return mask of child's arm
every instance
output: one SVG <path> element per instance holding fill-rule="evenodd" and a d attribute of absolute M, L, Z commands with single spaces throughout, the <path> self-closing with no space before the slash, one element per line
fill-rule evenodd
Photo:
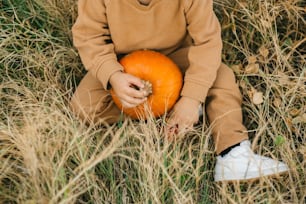
<path fill-rule="evenodd" d="M 124 73 L 122 72 L 123 68 L 117 60 L 117 57 L 114 51 L 114 47 L 111 38 L 105 11 L 105 0 L 79 0 L 78 5 L 78 17 L 72 29 L 74 44 L 76 48 L 77 48 L 85 68 L 95 76 L 102 84 L 105 89 L 109 89 L 112 85 L 114 91 L 117 95 L 124 107 L 133 107 L 143 103 L 146 99 L 146 94 L 141 89 L 143 85 L 140 79 Z M 141 88 L 138 90 L 134 89 L 135 86 Z"/>
<path fill-rule="evenodd" d="M 85 67 L 85 69 L 92 73 L 102 84 L 105 89 L 109 89 L 109 79 L 112 74 L 118 71 L 122 71 L 123 69 L 119 62 L 118 64 L 116 53 L 114 51 L 114 46 L 111 40 L 110 32 L 108 26 L 107 17 L 106 19 L 105 0 L 78 0 L 78 17 L 75 23 L 72 28 L 73 39 L 74 45 L 77 48 L 82 61 Z"/>
<path fill-rule="evenodd" d="M 187 128 L 192 128 L 193 124 L 197 123 L 199 115 L 199 104 L 204 103 L 208 92 L 216 78 L 217 72 L 221 64 L 221 55 L 222 47 L 221 30 L 219 22 L 213 10 L 213 0 L 187 0 L 188 4 L 185 9 L 187 25 L 188 23 L 187 30 L 193 41 L 193 45 L 190 47 L 188 56 L 190 65 L 185 74 L 183 87 L 181 93 L 181 97 L 174 107 L 168 122 L 167 130 L 173 130 L 176 126 L 176 132 L 184 131 Z"/>
<path fill-rule="evenodd" d="M 189 4 L 186 8 L 185 12 L 188 32 L 193 41 L 193 45 L 189 49 L 188 57 L 190 65 L 185 73 L 183 90 L 181 95 L 198 100 L 204 103 L 208 92 L 216 78 L 217 72 L 221 64 L 222 45 L 221 32 L 221 28 L 218 20 L 213 10 L 213 0 L 188 0 Z"/>

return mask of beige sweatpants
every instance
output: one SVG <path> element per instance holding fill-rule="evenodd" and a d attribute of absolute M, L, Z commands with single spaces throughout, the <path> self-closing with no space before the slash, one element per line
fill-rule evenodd
<path fill-rule="evenodd" d="M 224 64 L 222 64 L 218 70 L 217 77 L 213 85 L 209 91 L 205 104 L 205 107 L 208 118 L 211 125 L 213 138 L 215 146 L 216 152 L 218 154 L 227 148 L 249 138 L 248 137 L 247 132 L 242 122 L 241 102 L 242 100 L 239 89 L 235 81 L 235 77 L 231 69 Z M 101 83 L 88 72 L 82 80 L 76 90 L 71 100 L 71 107 L 73 111 L 79 118 L 88 122 L 98 123 L 103 121 L 109 123 L 114 123 L 118 121 L 121 112 L 113 102 L 111 97 L 108 91 L 104 90 Z M 188 66 L 187 54 L 188 49 L 182 49 L 178 52 L 169 56 L 182 70 L 183 74 Z"/>

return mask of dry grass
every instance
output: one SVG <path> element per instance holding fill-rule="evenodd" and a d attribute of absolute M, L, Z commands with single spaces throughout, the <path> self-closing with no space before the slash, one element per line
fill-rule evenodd
<path fill-rule="evenodd" d="M 0 167 L 0 203 L 7 203 L 242 203 L 304 203 L 306 194 L 305 158 L 306 154 L 305 137 L 305 75 L 305 29 L 305 3 L 301 0 L 259 1 L 215 0 L 216 11 L 222 25 L 224 44 L 224 61 L 234 69 L 244 97 L 243 108 L 245 120 L 255 151 L 286 162 L 291 170 L 290 175 L 275 179 L 263 179 L 250 183 L 216 184 L 212 178 L 215 159 L 209 128 L 204 124 L 183 139 L 170 144 L 162 141 L 160 128 L 163 124 L 161 119 L 138 123 L 125 120 L 120 129 L 117 125 L 106 127 L 86 126 L 75 119 L 68 108 L 67 103 L 74 89 L 84 72 L 76 51 L 72 46 L 70 28 L 76 17 L 76 0 L 27 0 L 0 0 Z"/>

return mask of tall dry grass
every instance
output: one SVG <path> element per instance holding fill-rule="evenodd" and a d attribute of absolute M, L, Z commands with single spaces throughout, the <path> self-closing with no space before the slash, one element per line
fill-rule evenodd
<path fill-rule="evenodd" d="M 76 51 L 72 45 L 70 28 L 76 17 L 76 0 L 0 0 L 0 159 L 0 203 L 7 203 L 249 203 L 304 203 L 306 194 L 305 158 L 306 154 L 305 137 L 305 29 L 305 3 L 301 0 L 279 0 L 241 1 L 235 0 L 215 1 L 215 9 L 222 25 L 224 44 L 223 60 L 233 68 L 244 97 L 243 106 L 245 124 L 248 128 L 254 151 L 286 162 L 291 170 L 289 175 L 274 179 L 264 178 L 251 183 L 242 183 L 222 184 L 214 183 L 212 178 L 215 160 L 214 148 L 210 136 L 210 129 L 205 122 L 181 140 L 171 143 L 163 141 L 160 130 L 163 125 L 163 119 L 153 119 L 146 122 L 125 121 L 120 125 L 100 127 L 84 125 L 73 116 L 67 105 L 71 94 L 85 72 Z"/>

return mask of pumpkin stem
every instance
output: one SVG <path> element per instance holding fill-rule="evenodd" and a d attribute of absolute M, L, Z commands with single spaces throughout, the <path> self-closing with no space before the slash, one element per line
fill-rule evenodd
<path fill-rule="evenodd" d="M 143 90 L 146 91 L 147 95 L 145 96 L 148 96 L 152 94 L 153 93 L 152 86 L 151 82 L 144 80 L 142 80 L 142 82 L 144 85 L 144 86 Z"/>

